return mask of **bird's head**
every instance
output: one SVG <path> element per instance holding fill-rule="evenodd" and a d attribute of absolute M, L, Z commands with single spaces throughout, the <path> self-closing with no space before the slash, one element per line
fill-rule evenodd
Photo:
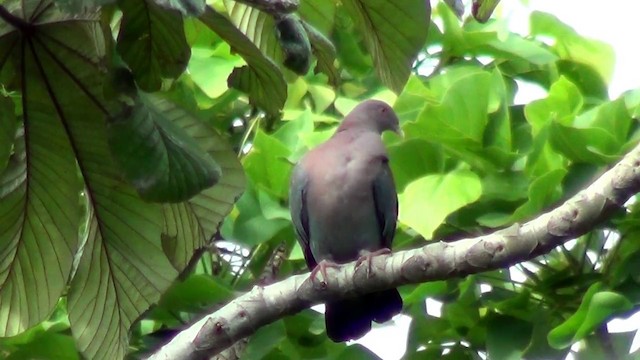
<path fill-rule="evenodd" d="M 363 129 L 375 131 L 381 133 L 388 130 L 395 132 L 401 136 L 403 135 L 399 123 L 399 119 L 391 107 L 385 102 L 377 100 L 366 100 L 355 107 L 345 118 L 338 129 L 338 131 L 349 129 Z"/>

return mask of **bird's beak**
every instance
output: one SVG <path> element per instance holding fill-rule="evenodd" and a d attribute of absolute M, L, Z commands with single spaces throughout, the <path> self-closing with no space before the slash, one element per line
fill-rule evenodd
<path fill-rule="evenodd" d="M 393 131 L 397 134 L 402 138 L 404 139 L 404 133 L 402 129 L 401 130 L 400 125 L 396 126 L 398 127 L 395 127 Z"/>

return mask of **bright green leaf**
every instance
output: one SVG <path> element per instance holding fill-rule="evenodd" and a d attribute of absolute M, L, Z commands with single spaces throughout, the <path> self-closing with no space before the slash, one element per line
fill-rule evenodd
<path fill-rule="evenodd" d="M 399 195 L 399 221 L 415 230 L 427 239 L 431 238 L 433 233 L 449 214 L 460 208 L 477 200 L 481 194 L 481 182 L 477 175 L 467 170 L 458 170 L 442 175 L 430 175 L 423 177 L 408 184 L 403 193 Z"/>

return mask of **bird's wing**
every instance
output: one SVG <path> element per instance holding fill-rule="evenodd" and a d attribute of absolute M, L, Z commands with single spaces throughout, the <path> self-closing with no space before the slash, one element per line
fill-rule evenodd
<path fill-rule="evenodd" d="M 304 257 L 309 269 L 316 268 L 317 262 L 312 256 L 309 240 L 309 221 L 307 205 L 307 196 L 308 176 L 302 165 L 298 163 L 295 167 L 292 174 L 290 186 L 290 194 L 289 198 L 292 221 L 301 247 L 303 251 Z"/>
<path fill-rule="evenodd" d="M 383 246 L 390 249 L 395 232 L 398 213 L 398 205 L 397 194 L 392 174 L 388 164 L 388 160 L 385 158 L 379 172 L 373 182 L 373 195 L 376 215 L 382 236 Z"/>

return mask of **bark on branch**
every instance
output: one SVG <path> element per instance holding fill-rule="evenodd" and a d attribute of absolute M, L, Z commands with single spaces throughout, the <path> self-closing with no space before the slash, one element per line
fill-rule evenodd
<path fill-rule="evenodd" d="M 640 190 L 640 144 L 615 166 L 586 188 L 555 209 L 523 224 L 516 224 L 488 235 L 448 243 L 438 242 L 416 249 L 373 258 L 371 274 L 365 263 L 356 268 L 354 262 L 346 264 L 337 269 L 327 269 L 329 280 L 327 284 L 311 281 L 308 274 L 294 276 L 275 284 L 265 287 L 257 287 L 204 318 L 179 334 L 169 343 L 157 351 L 150 359 L 199 359 L 216 354 L 237 340 L 252 334 L 260 327 L 318 303 L 396 287 L 400 285 L 452 278 L 500 268 L 531 259 L 550 250 L 568 240 L 579 236 L 587 232 L 621 206 L 633 195 Z"/>

